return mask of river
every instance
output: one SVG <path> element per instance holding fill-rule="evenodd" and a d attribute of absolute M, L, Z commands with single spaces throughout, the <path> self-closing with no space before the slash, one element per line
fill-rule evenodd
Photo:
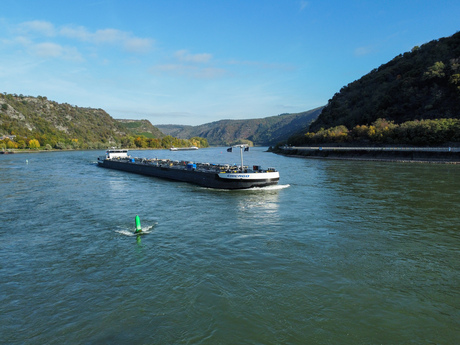
<path fill-rule="evenodd" d="M 6 344 L 457 344 L 460 339 L 460 165 L 320 160 L 285 157 L 265 152 L 265 148 L 252 148 L 245 156 L 245 164 L 277 168 L 281 176 L 279 186 L 259 190 L 223 191 L 100 168 L 94 164 L 102 151 L 55 152 L 0 155 L 0 339 Z M 131 151 L 132 156 L 182 159 L 214 163 L 239 163 L 239 152 L 227 153 L 225 148 L 208 148 L 195 151 Z M 134 236 L 136 214 L 140 217 L 144 235 Z"/>

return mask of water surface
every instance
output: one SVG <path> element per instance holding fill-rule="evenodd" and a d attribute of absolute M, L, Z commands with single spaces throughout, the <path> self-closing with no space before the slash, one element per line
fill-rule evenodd
<path fill-rule="evenodd" d="M 460 338 L 460 274 L 459 247 L 460 166 L 451 165 L 314 160 L 283 157 L 255 148 L 245 155 L 245 163 L 276 167 L 281 173 L 280 186 L 261 190 L 229 191 L 217 190 L 100 168 L 94 164 L 101 151 L 0 155 L 0 331 L 2 343 L 17 344 L 337 344 L 457 344 Z M 133 151 L 134 156 L 183 159 L 216 163 L 239 163 L 239 153 L 226 153 L 225 148 L 210 148 L 197 151 Z M 135 215 L 139 216 L 146 235 L 133 237 Z"/>

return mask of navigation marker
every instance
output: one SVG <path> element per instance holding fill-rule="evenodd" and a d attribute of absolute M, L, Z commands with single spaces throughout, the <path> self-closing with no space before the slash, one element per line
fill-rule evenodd
<path fill-rule="evenodd" d="M 139 216 L 137 214 L 135 218 L 136 229 L 135 233 L 142 232 L 142 230 Z"/>

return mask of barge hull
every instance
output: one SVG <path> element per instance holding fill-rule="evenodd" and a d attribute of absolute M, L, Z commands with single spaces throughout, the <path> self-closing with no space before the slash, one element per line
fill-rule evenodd
<path fill-rule="evenodd" d="M 176 169 L 162 166 L 156 166 L 140 163 L 123 162 L 112 160 L 104 160 L 97 162 L 99 166 L 106 168 L 124 171 L 149 176 L 171 180 L 191 183 L 205 187 L 219 189 L 246 189 L 256 187 L 263 187 L 277 184 L 280 176 L 272 178 L 266 178 L 246 180 L 242 179 L 228 179 L 220 178 L 218 173 L 189 170 Z"/>

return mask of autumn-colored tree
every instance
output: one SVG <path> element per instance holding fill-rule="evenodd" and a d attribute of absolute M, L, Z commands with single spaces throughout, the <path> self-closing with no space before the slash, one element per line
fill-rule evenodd
<path fill-rule="evenodd" d="M 9 149 L 13 149 L 18 148 L 18 144 L 16 142 L 12 141 L 8 141 L 6 144 L 7 148 Z"/>
<path fill-rule="evenodd" d="M 37 139 L 33 139 L 29 141 L 29 145 L 28 143 L 30 149 L 36 149 L 40 148 L 40 144 L 38 140 Z"/>
<path fill-rule="evenodd" d="M 148 147 L 148 144 L 145 137 L 143 136 L 138 136 L 134 141 L 135 145 L 140 148 L 144 148 Z"/>
<path fill-rule="evenodd" d="M 442 61 L 437 61 L 439 62 L 435 62 L 432 66 L 428 68 L 428 71 L 424 73 L 424 77 L 427 78 L 440 78 L 445 76 L 445 71 L 444 73 L 445 65 Z"/>
<path fill-rule="evenodd" d="M 148 141 L 148 147 L 151 148 L 161 148 L 161 141 L 159 139 L 154 138 L 146 140 Z"/>

